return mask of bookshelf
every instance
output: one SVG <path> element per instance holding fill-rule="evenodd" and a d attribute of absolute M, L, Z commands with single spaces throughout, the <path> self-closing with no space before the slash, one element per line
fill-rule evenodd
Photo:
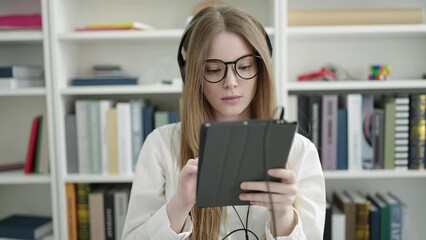
<path fill-rule="evenodd" d="M 176 110 L 182 87 L 158 85 L 159 80 L 180 78 L 176 58 L 178 44 L 186 22 L 197 0 L 176 1 L 126 0 L 59 1 L 45 0 L 30 1 L 22 0 L 2 0 L 0 4 L 0 14 L 19 11 L 23 13 L 29 13 L 35 10 L 43 13 L 43 31 L 0 31 L 0 64 L 43 64 L 46 72 L 46 87 L 9 91 L 0 89 L 0 161 L 25 158 L 22 149 L 26 149 L 31 118 L 37 113 L 45 112 L 49 120 L 49 147 L 51 174 L 47 176 L 29 176 L 18 173 L 0 173 L 0 202 L 7 204 L 0 208 L 0 217 L 15 211 L 27 213 L 40 213 L 52 215 L 54 219 L 54 239 L 67 239 L 67 220 L 65 183 L 111 184 L 116 183 L 131 183 L 134 176 L 122 175 L 88 175 L 67 173 L 66 142 L 64 115 L 74 111 L 74 102 L 81 99 L 96 100 L 104 99 L 125 100 L 136 98 L 149 99 L 161 109 Z M 408 7 L 426 7 L 424 0 L 373 0 L 351 0 L 342 2 L 338 0 L 266 0 L 259 6 L 258 0 L 229 0 L 230 4 L 243 9 L 256 17 L 265 25 L 273 43 L 274 53 L 273 58 L 279 102 L 286 107 L 287 120 L 297 120 L 297 94 L 328 93 L 346 94 L 351 93 L 426 93 L 426 81 L 420 79 L 422 73 L 426 73 L 426 24 L 400 25 L 333 26 L 298 27 L 287 26 L 287 11 L 298 9 L 312 9 Z M 426 198 L 426 194 L 419 190 L 426 182 L 426 171 L 407 171 L 376 170 L 372 171 L 341 171 L 325 172 L 327 191 L 349 189 L 367 191 L 391 191 L 400 196 L 410 209 L 410 239 L 421 239 L 420 224 L 426 212 L 423 207 Z M 102 87 L 69 87 L 69 80 L 74 76 L 87 74 L 93 64 L 120 64 L 127 73 L 139 77 L 140 81 L 138 86 Z M 362 80 L 335 82 L 297 82 L 296 77 L 299 73 L 316 70 L 328 62 L 337 63 Z M 90 23 L 105 22 L 123 22 L 136 20 L 145 22 L 157 28 L 149 31 L 97 32 L 75 32 L 74 28 Z M 392 67 L 392 80 L 384 82 L 365 81 L 368 65 L 373 63 L 386 63 Z M 28 206 L 42 206 L 37 208 Z"/>
<path fill-rule="evenodd" d="M 417 24 L 363 25 L 318 26 L 286 26 L 285 36 L 287 40 L 287 60 L 283 63 L 288 71 L 284 74 L 285 82 L 283 93 L 287 95 L 288 120 L 297 120 L 297 96 L 301 94 L 309 95 L 316 94 L 332 94 L 345 95 L 351 93 L 393 95 L 399 93 L 426 93 L 426 81 L 420 78 L 426 71 L 424 64 L 426 60 L 426 27 L 425 22 Z M 422 232 L 419 228 L 426 213 L 423 206 L 426 196 L 424 192 L 419 190 L 426 182 L 426 172 L 415 170 L 372 170 L 356 171 L 341 170 L 337 171 L 325 171 L 327 196 L 331 196 L 333 190 L 360 190 L 368 193 L 392 191 L 409 207 L 409 239 L 423 239 Z M 287 5 L 288 11 L 294 10 L 349 9 L 388 8 L 426 8 L 426 3 L 420 0 L 404 1 L 396 0 L 390 1 L 376 0 L 372 1 L 362 0 L 339 1 L 335 0 L 288 0 Z M 354 79 L 347 81 L 331 81 L 297 82 L 297 75 L 318 70 L 328 63 L 334 63 L 346 69 Z M 367 80 L 368 72 L 368 65 L 377 63 L 388 64 L 392 67 L 390 80 L 380 82 Z"/>
<path fill-rule="evenodd" d="M 45 75 L 45 87 L 10 89 L 0 89 L 0 162 L 25 162 L 32 119 L 37 115 L 44 114 L 44 123 L 47 127 L 49 165 L 50 169 L 49 174 L 24 174 L 23 170 L 0 172 L 0 217 L 2 218 L 11 214 L 32 214 L 52 217 L 55 230 L 59 228 L 57 202 L 56 168 L 53 150 L 54 137 L 53 106 L 51 91 L 50 38 L 49 32 L 48 9 L 49 0 L 26 1 L 22 0 L 5 0 L 0 2 L 0 15 L 41 13 L 43 23 L 42 30 L 0 30 L 0 65 L 32 65 L 43 66 Z M 59 232 L 55 231 L 49 236 L 53 239 L 58 239 Z"/>

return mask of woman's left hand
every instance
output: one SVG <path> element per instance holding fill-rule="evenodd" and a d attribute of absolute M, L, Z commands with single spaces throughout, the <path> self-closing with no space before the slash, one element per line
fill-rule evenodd
<path fill-rule="evenodd" d="M 294 215 L 293 208 L 292 206 L 295 200 L 297 193 L 297 181 L 295 172 L 292 170 L 282 168 L 270 169 L 269 168 L 268 173 L 271 177 L 275 177 L 282 180 L 278 182 L 269 181 L 269 193 L 268 190 L 267 181 L 259 181 L 243 182 L 240 186 L 242 190 L 251 191 L 259 191 L 255 193 L 244 193 L 240 194 L 240 199 L 244 201 L 250 201 L 251 204 L 265 207 L 272 211 L 273 209 L 276 220 L 287 219 L 291 216 L 291 220 Z"/>

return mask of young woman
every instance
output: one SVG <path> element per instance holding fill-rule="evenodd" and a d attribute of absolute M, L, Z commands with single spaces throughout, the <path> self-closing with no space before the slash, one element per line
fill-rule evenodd
<path fill-rule="evenodd" d="M 294 137 L 286 168 L 268 170 L 268 174 L 273 177 L 280 178 L 281 182 L 271 182 L 269 193 L 265 182 L 243 182 L 240 189 L 258 191 L 255 193 L 239 195 L 241 200 L 250 201 L 251 206 L 232 206 L 220 208 L 197 208 L 195 202 L 198 159 L 198 145 L 200 126 L 207 121 L 227 121 L 251 119 L 267 119 L 272 117 L 275 107 L 274 82 L 271 66 L 272 49 L 268 45 L 267 35 L 263 27 L 257 20 L 243 12 L 228 6 L 206 8 L 195 16 L 183 37 L 182 44 L 186 54 L 184 62 L 180 61 L 183 73 L 182 114 L 181 123 L 163 126 L 152 132 L 145 141 L 141 151 L 133 184 L 123 235 L 123 239 L 199 239 L 206 240 L 229 239 L 245 239 L 247 233 L 249 239 L 282 239 L 322 239 L 325 217 L 325 185 L 317 150 L 309 140 L 298 134 Z M 228 234 L 243 227 L 248 230 Z M 271 231 L 276 225 L 277 231 Z M 244 225 L 242 217 L 247 221 Z"/>

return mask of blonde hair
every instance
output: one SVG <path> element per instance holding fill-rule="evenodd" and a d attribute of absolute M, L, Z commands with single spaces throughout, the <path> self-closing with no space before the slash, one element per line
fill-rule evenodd
<path fill-rule="evenodd" d="M 199 132 L 201 124 L 208 121 L 214 121 L 213 116 L 212 108 L 203 95 L 203 71 L 208 49 L 214 36 L 223 31 L 227 31 L 236 33 L 243 37 L 248 44 L 252 46 L 255 53 L 261 56 L 262 60 L 261 68 L 257 77 L 257 84 L 255 96 L 250 106 L 251 119 L 266 119 L 272 116 L 275 105 L 275 91 L 270 52 L 265 38 L 266 33 L 261 23 L 254 18 L 244 12 L 226 5 L 227 6 L 209 7 L 204 9 L 195 16 L 191 25 L 187 31 L 187 35 L 183 46 L 186 53 L 185 80 L 182 96 L 182 105 L 180 157 L 180 169 L 184 166 L 188 160 L 198 157 L 198 152 Z M 217 240 L 219 234 L 221 218 L 224 211 L 220 208 L 198 208 L 194 206 L 191 211 L 191 215 L 194 227 L 193 232 L 190 239 Z"/>

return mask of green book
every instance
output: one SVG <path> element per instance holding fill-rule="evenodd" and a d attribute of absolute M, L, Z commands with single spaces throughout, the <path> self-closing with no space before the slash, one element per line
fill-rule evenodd
<path fill-rule="evenodd" d="M 40 158 L 42 138 L 43 120 L 43 116 L 39 116 L 39 123 L 37 136 L 36 149 L 34 167 L 34 173 L 39 173 L 40 165 Z"/>
<path fill-rule="evenodd" d="M 98 174 L 102 173 L 102 160 L 101 151 L 100 116 L 100 101 L 90 101 L 88 105 L 88 123 L 89 143 L 90 169 L 90 173 Z"/>

